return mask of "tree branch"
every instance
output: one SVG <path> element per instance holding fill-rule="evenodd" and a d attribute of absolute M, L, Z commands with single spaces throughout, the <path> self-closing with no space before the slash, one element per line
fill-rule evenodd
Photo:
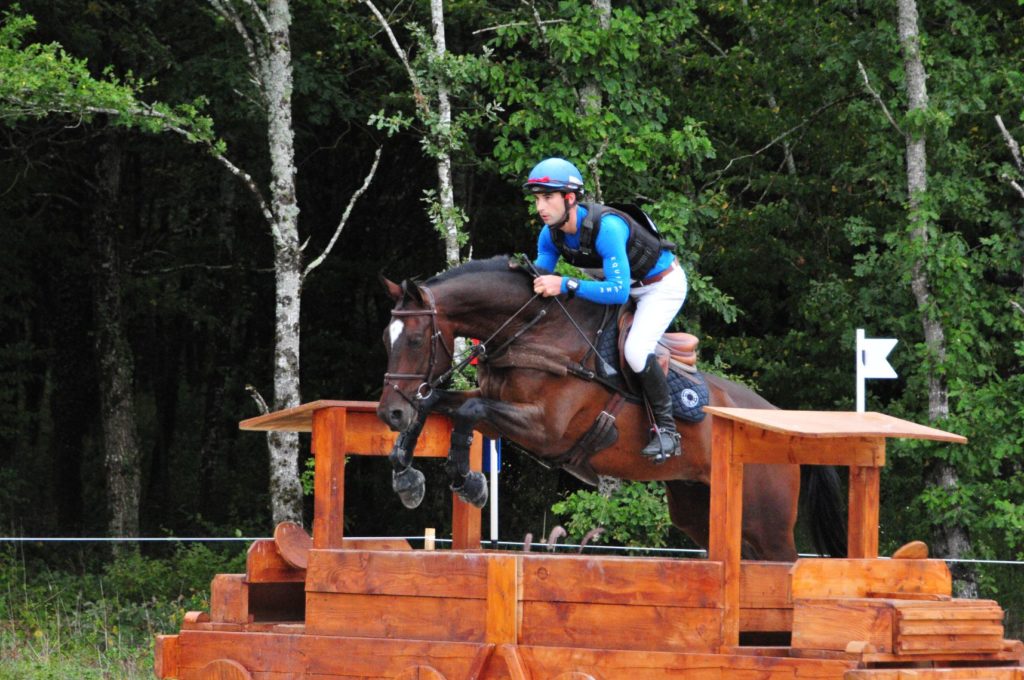
<path fill-rule="evenodd" d="M 258 390 L 252 384 L 245 384 L 245 390 L 255 402 L 259 410 L 261 415 L 267 414 L 270 410 L 265 400 Z"/>
<path fill-rule="evenodd" d="M 521 22 L 512 22 L 484 28 L 473 31 L 472 34 L 475 35 L 487 32 L 496 31 L 506 28 L 520 27 L 521 26 L 529 25 L 531 22 L 519 21 Z M 550 20 L 542 21 L 541 24 L 551 24 L 566 23 L 566 20 L 560 19 Z"/>
<path fill-rule="evenodd" d="M 1006 143 L 1010 150 L 1017 168 L 1022 173 L 1024 173 L 1024 161 L 1022 161 L 1021 153 L 1019 145 L 1009 132 L 1002 121 L 1001 116 L 997 114 L 995 120 L 999 128 Z"/>
<path fill-rule="evenodd" d="M 531 9 L 533 17 L 542 41 L 547 49 L 547 54 L 548 60 L 555 68 L 562 78 L 564 85 L 572 91 L 574 100 L 578 101 L 581 99 L 579 91 L 572 83 L 567 73 L 561 63 L 554 59 L 551 53 L 550 44 L 547 38 L 547 33 L 545 25 L 547 22 L 543 21 L 538 10 L 532 0 L 521 0 L 522 3 Z"/>
<path fill-rule="evenodd" d="M 888 109 L 886 105 L 878 93 L 871 87 L 867 73 L 862 63 L 858 59 L 858 69 L 862 76 L 865 87 L 874 98 L 880 106 L 888 120 L 895 130 L 902 136 L 906 137 L 906 133 L 902 130 Z"/>
<path fill-rule="evenodd" d="M 324 250 L 318 257 L 308 264 L 302 275 L 303 279 L 310 274 L 310 272 L 322 263 L 333 248 L 348 220 L 356 202 L 366 190 L 370 184 L 377 170 L 382 151 L 382 147 L 378 147 L 375 153 L 375 157 L 372 166 L 365 178 L 363 183 L 352 195 L 337 227 L 330 241 Z"/>
<path fill-rule="evenodd" d="M 412 85 L 414 97 L 417 107 L 429 115 L 430 109 L 418 77 L 412 68 L 405 51 L 400 45 L 389 24 L 386 19 L 371 0 L 363 0 L 378 20 L 388 37 L 395 51 L 405 68 Z"/>

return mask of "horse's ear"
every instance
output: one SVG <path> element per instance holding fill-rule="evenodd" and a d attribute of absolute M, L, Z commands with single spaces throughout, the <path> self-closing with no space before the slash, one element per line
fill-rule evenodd
<path fill-rule="evenodd" d="M 418 304 L 424 304 L 422 293 L 418 285 L 407 280 L 402 283 L 401 289 L 406 299 Z"/>
<path fill-rule="evenodd" d="M 379 273 L 378 278 L 390 297 L 397 303 L 403 296 L 403 291 L 402 287 L 386 278 L 383 273 Z"/>

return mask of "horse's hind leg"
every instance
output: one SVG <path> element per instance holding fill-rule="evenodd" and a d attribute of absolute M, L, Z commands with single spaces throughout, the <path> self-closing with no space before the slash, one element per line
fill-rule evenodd
<path fill-rule="evenodd" d="M 673 525 L 682 531 L 701 548 L 707 549 L 709 540 L 710 490 L 708 486 L 700 482 L 677 480 L 665 481 L 666 496 L 670 518 Z"/>

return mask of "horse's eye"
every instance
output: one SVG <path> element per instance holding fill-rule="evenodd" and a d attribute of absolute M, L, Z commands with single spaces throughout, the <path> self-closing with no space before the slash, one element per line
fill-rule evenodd
<path fill-rule="evenodd" d="M 408 343 L 410 348 L 420 348 L 423 344 L 423 339 L 418 336 L 414 336 L 409 338 Z"/>

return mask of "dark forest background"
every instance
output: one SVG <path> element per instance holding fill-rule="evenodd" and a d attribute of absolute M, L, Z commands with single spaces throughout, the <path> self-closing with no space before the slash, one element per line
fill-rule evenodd
<path fill-rule="evenodd" d="M 466 214 L 461 258 L 534 251 L 537 225 L 518 187 L 527 168 L 545 155 L 565 155 L 582 167 L 605 199 L 641 202 L 679 243 L 693 286 L 677 326 L 701 336 L 703 365 L 749 383 L 781 408 L 852 410 L 854 329 L 900 341 L 891 358 L 900 378 L 869 383 L 869 408 L 965 434 L 971 444 L 893 443 L 883 483 L 883 552 L 914 538 L 929 540 L 941 555 L 1016 558 L 1024 547 L 1024 376 L 1023 168 L 1015 162 L 1012 140 L 1022 140 L 1024 11 L 1017 1 L 920 3 L 918 24 L 928 92 L 927 106 L 912 108 L 894 2 L 831 0 L 612 3 L 606 26 L 597 3 L 464 1 L 445 3 L 448 61 L 428 61 L 430 9 L 426 2 L 381 3 L 381 9 L 426 81 L 450 85 L 460 134 L 441 145 L 452 155 L 455 204 Z M 56 42 L 99 83 L 117 78 L 138 101 L 191 106 L 183 118 L 212 121 L 211 139 L 262 187 L 269 182 L 266 117 L 254 100 L 243 43 L 206 3 L 28 0 L 5 9 L 0 96 L 0 517 L 6 535 L 100 536 L 109 528 L 102 404 L 111 350 L 98 341 L 111 317 L 96 293 L 114 277 L 132 396 L 140 457 L 139 535 L 267 535 L 272 530 L 266 440 L 236 428 L 239 420 L 259 414 L 247 384 L 272 399 L 275 255 L 266 222 L 246 185 L 215 160 L 208 145 L 110 113 L 58 107 L 18 56 Z M 406 72 L 377 20 L 364 3 L 292 0 L 291 48 L 299 234 L 311 253 L 323 251 L 380 147 L 380 166 L 327 259 L 304 282 L 301 333 L 301 399 L 376 400 L 386 361 L 381 336 L 391 307 L 376 278 L 427 277 L 445 268 L 446 252 L 423 193 L 437 190 L 435 121 L 419 119 Z M 429 495 L 423 509 L 406 512 L 390 491 L 387 467 L 379 461 L 352 461 L 346 494 L 349 531 L 357 535 L 419 534 L 427 525 L 446 532 L 448 496 L 440 467 L 427 464 Z M 515 539 L 553 524 L 550 506 L 579 485 L 507 448 L 502 478 L 502 539 Z M 913 140 L 927 140 L 927 188 L 910 199 L 906 155 Z M 943 328 L 941 353 L 924 333 L 928 322 Z M 923 272 L 930 295 L 923 304 L 912 285 Z M 14 19 L 31 15 L 36 25 L 12 31 Z M 119 183 L 110 184 L 109 159 L 120 162 Z M 947 411 L 934 410 L 937 387 L 946 393 Z M 598 92 L 596 109 L 579 103 L 586 92 Z"/>

